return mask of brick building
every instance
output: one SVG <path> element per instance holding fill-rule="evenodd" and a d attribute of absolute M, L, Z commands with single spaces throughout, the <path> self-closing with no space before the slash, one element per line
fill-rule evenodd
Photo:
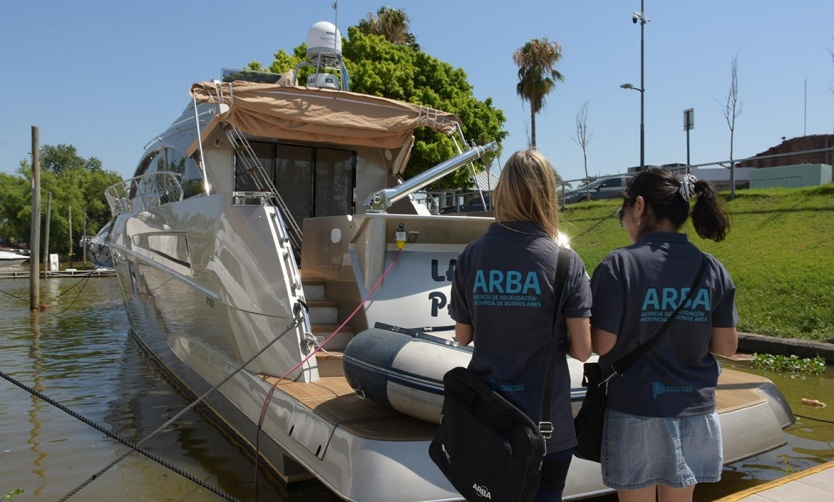
<path fill-rule="evenodd" d="M 804 164 L 823 164 L 834 165 L 834 140 L 834 134 L 827 134 L 823 135 L 810 135 L 783 140 L 782 143 L 758 154 L 752 159 L 737 163 L 738 167 L 762 168 Z M 776 155 L 780 156 L 759 159 L 756 157 L 767 157 Z M 813 151 L 827 149 L 828 151 Z M 795 155 L 785 155 L 795 152 Z"/>

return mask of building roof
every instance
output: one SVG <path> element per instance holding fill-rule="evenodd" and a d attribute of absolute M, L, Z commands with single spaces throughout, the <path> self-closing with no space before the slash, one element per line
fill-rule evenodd
<path fill-rule="evenodd" d="M 473 188 L 476 188 L 482 191 L 489 192 L 493 191 L 497 185 L 499 176 L 492 173 L 488 171 L 483 171 L 475 174 L 475 181 L 473 184 Z"/>

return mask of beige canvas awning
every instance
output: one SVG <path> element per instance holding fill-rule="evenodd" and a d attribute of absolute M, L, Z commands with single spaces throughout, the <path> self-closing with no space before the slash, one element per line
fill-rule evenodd
<path fill-rule="evenodd" d="M 292 87 L 237 81 L 230 83 L 201 82 L 192 85 L 191 94 L 198 102 L 226 103 L 230 111 L 220 119 L 249 134 L 256 136 L 293 140 L 396 149 L 409 144 L 415 128 L 424 126 L 445 134 L 454 133 L 460 120 L 453 114 L 421 106 L 384 98 L 336 90 Z"/>

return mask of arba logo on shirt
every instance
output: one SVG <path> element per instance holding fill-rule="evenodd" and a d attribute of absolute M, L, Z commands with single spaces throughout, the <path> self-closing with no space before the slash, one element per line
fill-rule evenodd
<path fill-rule="evenodd" d="M 646 293 L 642 307 L 642 311 L 657 310 L 671 311 L 677 309 L 680 302 L 684 300 L 689 292 L 689 288 L 682 288 L 678 289 L 672 288 L 649 288 Z M 688 309 L 696 309 L 700 308 L 707 312 L 711 310 L 709 292 L 706 288 L 701 288 L 693 295 L 693 299 L 689 300 L 683 308 Z"/>
<path fill-rule="evenodd" d="M 525 277 L 521 272 L 512 270 L 508 271 L 496 270 L 477 270 L 475 276 L 475 280 L 473 292 L 478 293 L 537 294 L 541 294 L 541 289 L 539 283 L 538 275 L 534 271 L 527 272 Z"/>

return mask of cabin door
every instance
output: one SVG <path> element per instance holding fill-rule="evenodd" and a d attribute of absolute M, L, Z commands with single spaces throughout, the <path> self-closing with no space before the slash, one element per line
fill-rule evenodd
<path fill-rule="evenodd" d="M 278 192 L 293 217 L 300 226 L 305 218 L 351 214 L 355 211 L 355 198 L 354 193 L 356 170 L 356 155 L 355 151 L 327 148 L 249 141 L 259 160 L 271 178 Z"/>

